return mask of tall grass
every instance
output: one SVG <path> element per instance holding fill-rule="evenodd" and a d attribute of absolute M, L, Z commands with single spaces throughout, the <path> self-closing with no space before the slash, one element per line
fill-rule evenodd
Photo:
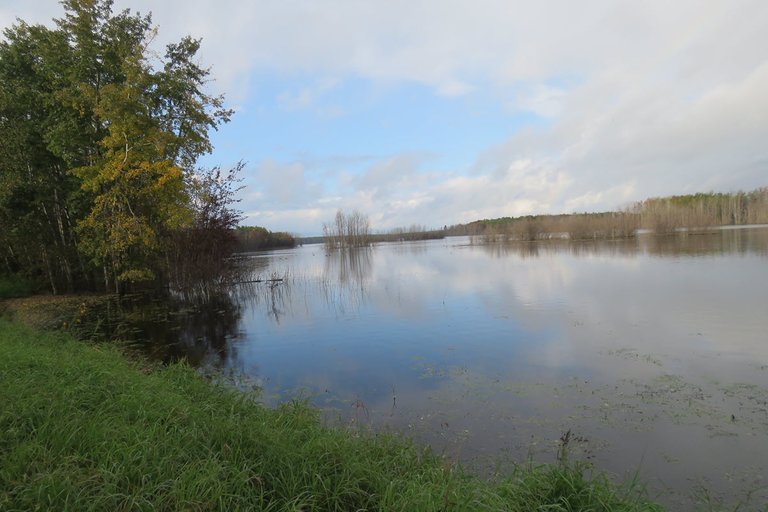
<path fill-rule="evenodd" d="M 185 364 L 151 369 L 130 361 L 110 345 L 87 345 L 61 333 L 43 333 L 0 319 L 0 510 L 189 510 L 350 511 L 364 510 L 421 511 L 475 510 L 620 511 L 661 510 L 636 491 L 614 486 L 602 474 L 589 478 L 582 468 L 566 465 L 540 467 L 522 466 L 493 484 L 474 477 L 424 449 L 394 435 L 368 435 L 322 426 L 314 410 L 298 400 L 270 410 L 258 404 L 252 395 L 241 394 L 206 381 Z"/>

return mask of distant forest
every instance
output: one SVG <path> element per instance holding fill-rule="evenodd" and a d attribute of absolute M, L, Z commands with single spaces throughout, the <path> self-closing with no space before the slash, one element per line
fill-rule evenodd
<path fill-rule="evenodd" d="M 446 236 L 464 235 L 485 237 L 489 240 L 518 240 L 529 241 L 551 238 L 568 238 L 577 240 L 603 238 L 634 237 L 639 229 L 650 230 L 657 234 L 668 234 L 683 230 L 695 230 L 718 226 L 768 223 L 768 186 L 748 192 L 722 193 L 702 193 L 646 199 L 620 211 L 596 213 L 582 213 L 551 215 L 535 215 L 478 220 L 465 224 L 454 225 L 443 229 Z"/>
<path fill-rule="evenodd" d="M 237 228 L 235 232 L 237 240 L 237 250 L 240 252 L 248 252 L 268 249 L 281 248 L 288 248 L 296 246 L 296 240 L 291 234 L 284 232 L 273 232 L 263 227 L 242 226 Z"/>
<path fill-rule="evenodd" d="M 640 229 L 662 235 L 708 229 L 713 227 L 733 225 L 768 224 L 768 186 L 748 192 L 720 193 L 715 192 L 652 198 L 638 202 L 618 211 L 592 213 L 550 214 L 486 219 L 434 229 L 419 225 L 392 229 L 386 232 L 374 233 L 365 232 L 364 236 L 355 235 L 356 242 L 351 246 L 368 245 L 373 243 L 439 239 L 448 236 L 480 236 L 485 241 L 530 241 L 555 238 L 577 240 L 621 238 L 635 237 Z M 345 247 L 344 223 L 339 224 L 339 215 L 344 216 L 340 211 L 335 222 L 325 226 L 325 236 L 299 238 L 297 243 L 306 244 L 325 243 L 328 248 Z"/>

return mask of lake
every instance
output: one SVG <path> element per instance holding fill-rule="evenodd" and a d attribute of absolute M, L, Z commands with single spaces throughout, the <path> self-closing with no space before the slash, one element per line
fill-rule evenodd
<path fill-rule="evenodd" d="M 587 461 L 621 481 L 638 474 L 652 495 L 675 510 L 693 509 L 696 502 L 739 504 L 746 510 L 757 509 L 768 500 L 768 227 L 754 227 L 660 237 L 645 234 L 629 240 L 588 242 L 547 241 L 498 245 L 464 237 L 422 242 L 390 243 L 364 249 L 328 252 L 319 245 L 249 255 L 252 278 L 283 280 L 239 284 L 227 298 L 206 309 L 168 313 L 161 323 L 145 319 L 135 323 L 142 347 L 164 360 L 184 358 L 206 370 L 213 370 L 240 387 L 261 389 L 261 400 L 270 405 L 301 396 L 320 407 L 328 424 L 404 433 L 482 474 L 491 475 L 517 461 L 556 462 L 559 458 Z"/>

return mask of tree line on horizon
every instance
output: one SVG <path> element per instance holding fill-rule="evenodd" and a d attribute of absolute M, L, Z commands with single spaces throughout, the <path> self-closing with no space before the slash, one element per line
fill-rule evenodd
<path fill-rule="evenodd" d="M 748 192 L 720 193 L 713 192 L 652 198 L 637 202 L 623 210 L 610 212 L 532 215 L 479 220 L 443 228 L 447 236 L 482 236 L 489 241 L 519 240 L 526 241 L 565 237 L 575 240 L 634 237 L 641 228 L 657 234 L 669 234 L 684 230 L 695 230 L 727 225 L 768 224 L 768 187 L 762 187 Z"/>
<path fill-rule="evenodd" d="M 63 0 L 64 16 L 53 21 L 52 28 L 19 21 L 4 30 L 4 40 L 0 42 L 0 274 L 20 276 L 55 293 L 91 290 L 123 291 L 138 286 L 179 283 L 208 274 L 237 246 L 233 229 L 241 218 L 234 206 L 242 162 L 230 170 L 197 168 L 197 158 L 213 150 L 208 132 L 227 122 L 233 112 L 224 107 L 222 96 L 209 95 L 210 72 L 197 64 L 200 42 L 188 36 L 167 46 L 162 57 L 148 48 L 156 34 L 149 15 L 112 11 L 112 0 Z"/>
<path fill-rule="evenodd" d="M 356 210 L 350 213 L 346 213 L 342 210 L 338 210 L 332 223 L 323 223 L 323 237 L 311 237 L 304 239 L 313 242 L 320 242 L 325 244 L 327 250 L 355 248 L 368 246 L 374 243 L 383 242 L 395 242 L 440 239 L 445 237 L 445 229 L 430 229 L 423 225 L 414 224 L 408 227 L 397 227 L 384 232 L 372 233 L 368 216 Z"/>
<path fill-rule="evenodd" d="M 359 247 L 373 243 L 438 239 L 448 236 L 482 236 L 485 241 L 531 241 L 558 238 L 574 240 L 628 238 L 636 236 L 639 230 L 646 230 L 660 235 L 671 234 L 682 230 L 693 231 L 728 225 L 768 224 L 768 187 L 762 187 L 748 192 L 720 193 L 714 192 L 651 198 L 637 202 L 622 210 L 609 212 L 531 215 L 480 220 L 434 229 L 421 225 L 395 228 L 385 232 L 371 233 L 368 217 L 357 211 L 347 214 L 339 209 L 333 222 L 324 224 L 323 236 L 304 239 L 313 242 L 324 242 L 328 249 Z"/>
<path fill-rule="evenodd" d="M 295 247 L 297 243 L 295 237 L 289 233 L 285 232 L 273 232 L 261 226 L 238 226 L 235 232 L 237 243 L 237 250 L 240 252 L 249 252 L 270 249 Z"/>

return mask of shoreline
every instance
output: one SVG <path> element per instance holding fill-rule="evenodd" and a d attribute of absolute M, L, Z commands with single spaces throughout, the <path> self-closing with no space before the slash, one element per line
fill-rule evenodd
<path fill-rule="evenodd" d="M 316 410 L 296 399 L 270 410 L 258 403 L 258 397 L 208 382 L 187 365 L 177 364 L 162 368 L 144 368 L 108 343 L 94 345 L 80 341 L 65 333 L 37 330 L 0 318 L 0 376 L 3 406 L 0 428 L 5 434 L 0 450 L 0 471 L 3 476 L 0 507 L 5 510 L 44 508 L 88 510 L 140 506 L 156 509 L 367 510 L 532 510 L 544 506 L 560 506 L 562 510 L 663 510 L 646 499 L 636 481 L 620 486 L 610 483 L 606 474 L 592 474 L 587 466 L 575 464 L 537 465 L 521 464 L 511 474 L 488 481 L 467 474 L 458 463 L 437 455 L 401 436 L 321 426 Z"/>

